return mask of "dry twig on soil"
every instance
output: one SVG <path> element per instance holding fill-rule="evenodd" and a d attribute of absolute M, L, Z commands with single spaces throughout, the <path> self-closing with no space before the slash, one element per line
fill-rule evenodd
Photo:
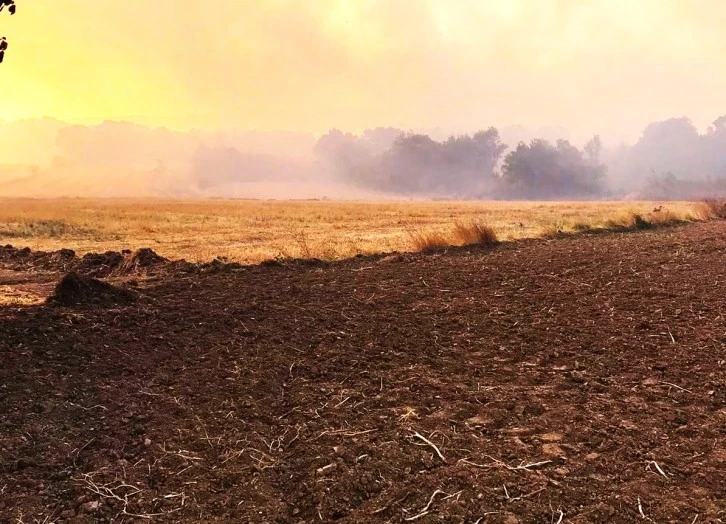
<path fill-rule="evenodd" d="M 417 432 L 413 432 L 413 436 L 418 438 L 433 448 L 441 460 L 445 463 L 447 462 L 438 447 L 434 444 L 428 439 L 419 433 Z"/>
<path fill-rule="evenodd" d="M 649 461 L 648 463 L 649 467 L 652 464 L 656 469 L 664 478 L 668 479 L 669 477 L 659 465 L 656 461 Z"/>
<path fill-rule="evenodd" d="M 431 496 L 426 506 L 416 515 L 412 517 L 406 518 L 403 520 L 407 521 L 413 521 L 423 517 L 429 513 L 429 509 L 431 506 L 437 494 L 446 494 L 442 491 L 437 489 Z"/>
<path fill-rule="evenodd" d="M 666 382 L 661 382 L 662 384 L 674 387 L 679 390 L 684 391 L 689 393 L 693 393 L 691 390 L 687 389 L 672 383 Z"/>
<path fill-rule="evenodd" d="M 180 507 L 165 512 L 151 513 L 132 513 L 127 510 L 130 503 L 129 498 L 139 494 L 143 491 L 136 486 L 126 483 L 122 481 L 100 485 L 93 480 L 93 474 L 84 474 L 81 478 L 73 479 L 77 482 L 82 482 L 86 488 L 103 499 L 115 500 L 123 504 L 120 514 L 126 516 L 150 520 L 152 518 L 165 515 L 179 511 L 184 504 L 186 496 L 183 494 L 174 494 L 163 498 L 172 498 L 181 497 L 181 503 Z"/>
<path fill-rule="evenodd" d="M 554 462 L 551 460 L 547 460 L 538 462 L 528 463 L 521 462 L 518 466 L 511 466 L 493 457 L 486 455 L 489 458 L 495 462 L 488 464 L 480 464 L 470 461 L 467 459 L 459 459 L 459 463 L 467 464 L 475 467 L 484 469 L 502 467 L 511 471 L 518 471 L 522 470 L 527 471 L 532 471 L 532 468 L 536 468 Z"/>
<path fill-rule="evenodd" d="M 375 515 L 383 512 L 389 508 L 389 507 L 394 506 L 401 503 L 407 499 L 410 495 L 412 493 L 408 492 L 403 496 L 403 497 L 392 502 L 387 505 L 376 510 L 370 514 Z"/>

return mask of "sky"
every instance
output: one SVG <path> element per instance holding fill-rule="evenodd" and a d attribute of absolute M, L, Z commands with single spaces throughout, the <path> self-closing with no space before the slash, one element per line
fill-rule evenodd
<path fill-rule="evenodd" d="M 0 24 L 11 45 L 0 70 L 0 120 L 13 120 L 46 116 L 86 125 L 110 118 L 172 128 L 287 130 L 320 134 L 333 127 L 357 132 L 367 127 L 391 125 L 408 129 L 437 127 L 464 132 L 492 125 L 563 126 L 576 134 L 609 131 L 635 138 L 648 122 L 687 115 L 702 129 L 726 111 L 726 7 L 724 0 L 134 0 L 19 0 L 16 16 L 0 13 Z"/>

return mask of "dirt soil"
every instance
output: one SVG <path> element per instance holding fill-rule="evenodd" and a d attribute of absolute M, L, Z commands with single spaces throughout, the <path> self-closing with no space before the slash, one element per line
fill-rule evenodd
<path fill-rule="evenodd" d="M 443 254 L 354 259 L 329 265 L 276 263 L 209 272 L 153 259 L 168 271 L 138 274 L 137 300 L 129 304 L 0 306 L 0 522 L 315 522 L 622 523 L 643 522 L 717 523 L 726 521 L 726 221 L 642 232 L 516 242 L 491 249 L 459 249 Z M 73 254 L 57 255 L 34 267 L 32 252 L 20 256 L 6 248 L 0 260 L 7 287 L 13 285 L 7 271 L 18 269 L 22 286 L 36 270 L 41 288 L 52 292 L 47 276 L 84 268 Z"/>

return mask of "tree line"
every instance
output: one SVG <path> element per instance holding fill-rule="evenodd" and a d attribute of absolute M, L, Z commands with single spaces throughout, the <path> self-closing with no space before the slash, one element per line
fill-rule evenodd
<path fill-rule="evenodd" d="M 346 181 L 363 188 L 400 195 L 466 198 L 563 199 L 615 197 L 633 193 L 651 198 L 695 198 L 726 193 L 726 115 L 715 120 L 702 135 L 688 118 L 675 118 L 649 124 L 635 144 L 605 148 L 599 136 L 595 136 L 580 149 L 566 140 L 551 141 L 539 139 L 519 143 L 511 148 L 502 143 L 498 130 L 493 127 L 470 134 L 453 136 L 439 142 L 427 135 L 390 128 L 368 129 L 359 136 L 334 129 L 322 136 L 315 145 L 314 153 L 322 163 Z"/>
<path fill-rule="evenodd" d="M 553 143 L 540 139 L 518 144 L 516 148 L 505 155 L 507 147 L 501 140 L 497 128 L 492 127 L 470 134 L 452 136 L 443 141 L 436 141 L 429 136 L 390 128 L 369 129 L 359 136 L 333 129 L 319 139 L 315 147 L 316 156 L 349 182 L 368 189 L 403 195 L 466 197 L 536 198 L 591 197 L 601 194 L 606 168 L 599 160 L 601 146 L 600 139 L 596 136 L 581 150 L 564 140 Z"/>

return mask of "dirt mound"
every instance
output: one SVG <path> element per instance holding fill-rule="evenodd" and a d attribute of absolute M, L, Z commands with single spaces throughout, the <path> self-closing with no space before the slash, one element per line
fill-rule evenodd
<path fill-rule="evenodd" d="M 122 254 L 114 251 L 108 251 L 104 253 L 88 253 L 79 258 L 73 250 L 64 248 L 53 252 L 34 251 L 27 247 L 23 248 L 16 248 L 10 245 L 0 247 L 0 263 L 8 268 L 16 270 L 26 270 L 60 272 L 73 270 L 93 276 L 101 277 L 106 276 L 123 262 L 124 258 Z"/>
<path fill-rule="evenodd" d="M 61 249 L 53 252 L 33 251 L 29 248 L 17 248 L 10 245 L 0 246 L 0 264 L 9 269 L 31 271 L 66 272 L 71 271 L 97 278 L 116 276 L 147 275 L 163 273 L 168 276 L 179 274 L 208 273 L 219 273 L 239 271 L 250 267 L 234 262 L 230 262 L 225 257 L 216 258 L 210 262 L 194 263 L 182 259 L 173 261 L 161 256 L 148 247 L 135 250 L 107 251 L 103 253 L 87 253 L 80 257 L 71 249 Z M 325 265 L 319 261 L 289 261 L 293 265 Z"/>
<path fill-rule="evenodd" d="M 116 287 L 110 284 L 82 274 L 71 272 L 61 279 L 57 285 L 54 293 L 48 300 L 49 302 L 65 306 L 85 304 L 119 304 L 132 302 L 135 298 L 135 294 L 129 290 Z"/>
<path fill-rule="evenodd" d="M 169 264 L 169 260 L 159 255 L 149 248 L 141 248 L 133 252 L 129 250 L 117 251 L 108 251 L 104 253 L 89 253 L 83 256 L 78 271 L 97 277 L 104 277 L 114 275 L 128 275 L 146 273 L 157 270 Z"/>
<path fill-rule="evenodd" d="M 184 274 L 195 273 L 199 272 L 199 264 L 189 262 L 184 259 L 170 261 L 166 267 L 169 272 L 173 274 Z"/>
<path fill-rule="evenodd" d="M 141 273 L 146 272 L 150 269 L 160 265 L 167 264 L 169 260 L 159 255 L 149 248 L 140 248 L 134 252 L 127 254 L 117 271 L 118 274 L 124 274 Z"/>
<path fill-rule="evenodd" d="M 58 261 L 62 261 L 71 260 L 75 258 L 75 251 L 68 249 L 63 248 L 56 251 L 51 254 L 51 259 Z"/>
<path fill-rule="evenodd" d="M 21 259 L 30 256 L 32 252 L 30 248 L 27 247 L 23 248 L 17 248 L 9 244 L 0 247 L 0 260 L 6 260 Z"/>
<path fill-rule="evenodd" d="M 52 252 L 34 251 L 27 247 L 21 248 L 16 248 L 10 245 L 0 247 L 0 264 L 8 268 L 17 270 L 52 271 L 66 271 L 74 269 L 77 265 L 79 260 L 75 255 L 74 251 L 67 249 L 62 249 Z"/>
<path fill-rule="evenodd" d="M 78 266 L 78 271 L 92 276 L 101 277 L 107 276 L 118 268 L 124 261 L 124 257 L 121 253 L 114 251 L 108 251 L 104 253 L 87 253 L 82 257 Z"/>
<path fill-rule="evenodd" d="M 115 251 L 107 251 L 103 253 L 87 253 L 79 258 L 72 249 L 61 249 L 53 252 L 33 251 L 29 248 L 17 248 L 10 245 L 0 246 L 0 263 L 13 269 L 51 271 L 63 272 L 72 271 L 98 278 L 102 278 L 114 275 L 128 275 L 132 274 L 156 272 L 160 269 L 167 267 L 173 272 L 180 268 L 170 265 L 169 260 L 159 255 L 149 248 L 143 248 L 133 252 L 129 250 Z M 189 263 L 177 264 L 188 272 Z"/>

